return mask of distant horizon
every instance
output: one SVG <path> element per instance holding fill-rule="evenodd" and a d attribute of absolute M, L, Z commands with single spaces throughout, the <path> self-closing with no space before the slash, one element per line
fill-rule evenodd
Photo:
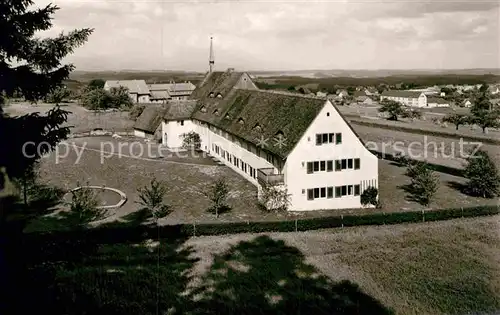
<path fill-rule="evenodd" d="M 336 71 L 348 72 L 351 71 L 371 71 L 369 72 L 378 71 L 427 71 L 434 72 L 457 71 L 474 71 L 478 70 L 485 71 L 500 71 L 500 68 L 445 68 L 441 69 L 431 68 L 382 68 L 378 69 L 358 68 L 351 69 L 347 68 L 329 69 L 330 68 L 322 69 L 283 69 L 279 70 L 270 69 L 272 70 L 256 69 L 258 70 L 233 68 L 237 71 L 248 72 L 313 72 Z M 125 68 L 121 69 L 101 69 L 97 70 L 93 69 L 80 69 L 76 68 L 73 72 L 175 72 L 198 73 L 203 73 L 208 72 L 208 69 L 204 71 L 198 70 L 187 70 L 167 69 L 163 70 L 153 69 L 129 69 Z M 223 69 L 216 69 L 213 71 L 225 71 L 229 68 Z"/>

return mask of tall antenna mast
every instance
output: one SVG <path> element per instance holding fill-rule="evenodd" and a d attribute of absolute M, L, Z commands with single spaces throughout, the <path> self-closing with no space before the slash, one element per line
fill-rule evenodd
<path fill-rule="evenodd" d="M 209 73 L 212 73 L 214 65 L 214 60 L 213 43 L 213 37 L 210 37 L 210 47 L 209 64 Z"/>

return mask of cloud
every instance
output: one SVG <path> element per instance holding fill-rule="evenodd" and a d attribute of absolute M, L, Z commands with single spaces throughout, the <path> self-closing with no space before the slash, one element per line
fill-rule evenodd
<path fill-rule="evenodd" d="M 498 67 L 499 27 L 499 3 L 492 1 L 391 1 L 322 1 L 306 3 L 297 1 L 282 2 L 264 1 L 177 1 L 57 0 L 56 4 L 62 8 L 55 16 L 53 29 L 44 35 L 51 35 L 76 28 L 91 27 L 95 30 L 88 43 L 67 59 L 79 68 L 106 69 L 120 68 L 137 69 L 182 69 L 203 71 L 207 68 L 209 37 L 214 35 L 216 68 L 233 67 L 242 69 L 319 68 L 378 68 L 465 67 L 470 64 L 476 67 Z M 44 1 L 36 1 L 41 6 Z"/>

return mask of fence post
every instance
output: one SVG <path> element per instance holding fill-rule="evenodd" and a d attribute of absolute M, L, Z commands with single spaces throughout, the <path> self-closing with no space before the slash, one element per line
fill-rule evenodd
<path fill-rule="evenodd" d="M 422 209 L 422 222 L 425 222 L 425 218 L 424 209 Z"/>
<path fill-rule="evenodd" d="M 193 236 L 196 236 L 196 225 L 194 221 L 193 224 Z"/>
<path fill-rule="evenodd" d="M 342 213 L 341 215 L 341 221 L 342 225 L 341 223 L 341 228 L 344 228 L 343 215 Z"/>
<path fill-rule="evenodd" d="M 295 219 L 295 232 L 299 231 L 298 230 L 298 226 L 297 228 L 298 223 L 297 225 L 297 219 Z"/>
<path fill-rule="evenodd" d="M 461 209 L 462 219 L 464 216 L 463 211 L 463 207 L 461 207 Z"/>

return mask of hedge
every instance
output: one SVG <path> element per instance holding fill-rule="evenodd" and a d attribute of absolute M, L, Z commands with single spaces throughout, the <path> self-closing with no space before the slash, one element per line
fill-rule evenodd
<path fill-rule="evenodd" d="M 222 235 L 244 233 L 279 232 L 290 232 L 314 230 L 332 228 L 374 225 L 385 225 L 405 223 L 412 223 L 445 220 L 466 217 L 476 217 L 500 214 L 500 206 L 480 206 L 468 208 L 458 208 L 424 211 L 412 211 L 389 213 L 376 213 L 365 215 L 334 216 L 278 221 L 260 221 L 190 224 L 168 225 L 158 227 L 154 225 L 141 225 L 137 226 L 129 225 L 122 226 L 116 225 L 109 225 L 86 230 L 49 232 L 42 233 L 38 232 L 26 234 L 27 239 L 43 242 L 58 241 L 72 241 L 84 238 L 86 242 L 105 244 L 133 242 L 137 243 L 149 239 L 155 239 L 159 237 L 163 239 L 172 239 L 186 238 L 194 236 Z"/>

